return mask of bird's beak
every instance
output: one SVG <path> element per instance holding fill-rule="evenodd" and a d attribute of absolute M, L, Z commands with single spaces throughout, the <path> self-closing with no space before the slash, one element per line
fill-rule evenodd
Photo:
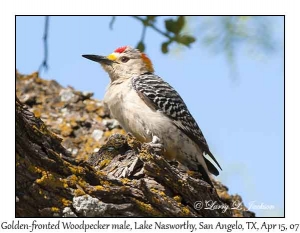
<path fill-rule="evenodd" d="M 109 55 L 108 57 L 104 56 L 92 55 L 82 55 L 83 57 L 96 62 L 103 64 L 111 65 L 114 61 L 115 60 L 109 59 Z"/>

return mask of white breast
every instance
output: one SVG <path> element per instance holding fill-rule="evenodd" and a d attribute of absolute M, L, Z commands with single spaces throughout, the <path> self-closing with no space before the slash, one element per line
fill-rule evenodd
<path fill-rule="evenodd" d="M 108 107 L 113 118 L 119 121 L 120 125 L 128 132 L 132 133 L 137 139 L 143 142 L 150 142 L 155 134 L 160 139 L 168 153 L 167 152 L 168 159 L 177 159 L 185 164 L 190 164 L 190 166 L 196 166 L 196 162 L 197 160 L 207 168 L 202 156 L 202 150 L 188 137 L 177 128 L 172 122 L 172 120 L 167 117 L 162 113 L 160 111 L 154 110 L 147 106 L 143 100 L 138 95 L 136 91 L 132 88 L 130 79 L 128 79 L 118 84 L 111 84 L 108 88 L 104 97 L 104 101 Z"/>
<path fill-rule="evenodd" d="M 169 125 L 169 127 L 173 126 L 170 121 L 170 119 L 165 116 L 160 112 L 152 109 L 148 107 L 145 103 L 138 95 L 131 85 L 131 80 L 129 79 L 120 84 L 114 84 L 109 86 L 105 95 L 104 100 L 108 107 L 111 113 L 112 117 L 119 121 L 122 127 L 128 132 L 130 132 L 140 139 L 143 138 L 143 141 L 152 141 L 152 135 L 155 134 L 159 137 L 158 133 L 164 128 Z"/>

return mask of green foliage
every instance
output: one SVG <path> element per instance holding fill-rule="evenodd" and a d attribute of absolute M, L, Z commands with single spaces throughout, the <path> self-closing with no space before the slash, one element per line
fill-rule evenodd
<path fill-rule="evenodd" d="M 144 50 L 145 52 L 145 45 L 143 41 L 140 41 L 136 47 L 138 49 L 143 52 Z"/>
<path fill-rule="evenodd" d="M 271 52 L 275 50 L 274 44 L 274 40 L 272 37 L 272 26 L 268 18 L 263 16 L 219 16 L 217 17 L 207 17 L 199 24 L 202 34 L 200 38 L 204 46 L 211 49 L 217 53 L 225 53 L 229 61 L 233 60 L 236 49 L 239 46 L 243 46 L 250 50 L 259 50 L 265 52 Z"/>
<path fill-rule="evenodd" d="M 196 22 L 201 33 L 198 37 L 204 48 L 210 49 L 212 51 L 216 54 L 224 54 L 231 70 L 231 78 L 237 76 L 236 61 L 236 52 L 238 48 L 241 48 L 250 54 L 256 57 L 261 57 L 261 55 L 275 51 L 275 41 L 273 37 L 272 26 L 268 17 L 266 16 L 209 16 L 207 17 L 201 17 L 200 21 L 198 16 L 193 18 L 194 22 Z"/>
<path fill-rule="evenodd" d="M 162 17 L 160 16 L 143 16 L 145 17 L 137 16 L 132 16 L 136 19 L 140 21 L 143 25 L 143 29 L 141 38 L 137 46 L 137 48 L 141 48 L 145 49 L 144 42 L 146 30 L 148 28 L 150 28 L 154 30 L 165 37 L 168 41 L 163 42 L 161 46 L 161 49 L 162 53 L 168 53 L 169 51 L 169 45 L 175 42 L 175 43 L 190 47 L 190 45 L 196 41 L 196 39 L 194 36 L 183 33 L 184 28 L 186 24 L 186 17 L 184 16 L 180 16 L 168 18 L 164 21 L 165 28 L 163 29 L 158 28 L 157 23 L 157 18 Z"/>
<path fill-rule="evenodd" d="M 142 52 L 146 50 L 146 42 L 145 44 L 146 33 L 148 29 L 154 30 L 164 38 L 161 44 L 161 51 L 165 54 L 170 53 L 170 44 L 181 45 L 189 48 L 197 41 L 201 42 L 204 48 L 210 49 L 215 53 L 221 53 L 225 55 L 232 71 L 235 72 L 235 57 L 236 51 L 239 46 L 247 49 L 252 54 L 261 54 L 274 51 L 275 49 L 272 29 L 272 26 L 267 16 L 130 16 L 142 23 L 142 30 L 141 37 L 138 42 L 136 47 Z M 46 16 L 44 38 L 44 50 L 45 58 L 40 68 L 47 68 L 47 51 L 48 47 L 47 42 L 49 16 Z M 112 29 L 117 17 L 113 16 L 108 26 Z M 159 20 L 163 20 L 163 26 L 160 26 Z M 193 30 L 187 29 L 193 26 Z"/>
<path fill-rule="evenodd" d="M 194 37 L 186 35 L 181 35 L 183 36 L 178 36 L 178 41 L 183 44 L 189 47 L 191 43 L 195 42 L 196 40 Z"/>
<path fill-rule="evenodd" d="M 171 44 L 183 45 L 189 47 L 197 41 L 201 42 L 204 48 L 210 49 L 216 53 L 221 53 L 225 55 L 233 72 L 235 68 L 235 57 L 237 48 L 240 46 L 246 47 L 251 54 L 261 54 L 265 52 L 270 52 L 274 51 L 274 41 L 272 37 L 272 28 L 268 18 L 263 16 L 178 16 L 169 16 L 165 17 L 161 16 L 131 16 L 141 22 L 143 26 L 142 34 L 141 38 L 136 47 L 142 51 L 144 51 L 146 47 L 144 41 L 147 28 L 151 29 L 162 35 L 166 40 L 161 43 L 161 51 L 165 54 L 169 53 Z M 158 26 L 158 19 L 163 19 L 164 24 L 164 28 Z M 187 30 L 187 26 L 194 26 L 193 31 Z M 199 34 L 197 29 L 201 29 Z"/>
<path fill-rule="evenodd" d="M 178 16 L 177 20 L 171 19 L 165 20 L 165 27 L 167 30 L 168 31 L 175 34 L 176 35 L 178 35 L 183 28 L 185 24 L 185 20 L 184 16 Z"/>
<path fill-rule="evenodd" d="M 162 42 L 161 49 L 162 53 L 168 53 L 169 51 L 168 47 L 170 43 L 168 42 L 164 42 L 163 44 Z"/>

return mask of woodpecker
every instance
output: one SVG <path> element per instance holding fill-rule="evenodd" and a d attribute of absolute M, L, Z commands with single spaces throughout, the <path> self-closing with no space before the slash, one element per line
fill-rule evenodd
<path fill-rule="evenodd" d="M 128 132 L 132 133 L 141 142 L 163 145 L 162 155 L 168 160 L 174 160 L 179 162 L 190 170 L 196 171 L 200 171 L 204 180 L 213 187 L 209 174 L 209 172 L 215 175 L 219 174 L 218 170 L 211 161 L 207 159 L 204 155 L 209 156 L 217 165 L 222 171 L 221 167 L 211 152 L 201 130 L 181 97 L 174 88 L 154 73 L 154 69 L 151 61 L 147 55 L 129 46 L 124 46 L 118 48 L 108 56 L 88 55 L 82 55 L 83 57 L 99 63 L 109 75 L 110 81 L 104 97 L 104 102 L 108 107 L 113 118 L 119 121 L 120 125 Z"/>

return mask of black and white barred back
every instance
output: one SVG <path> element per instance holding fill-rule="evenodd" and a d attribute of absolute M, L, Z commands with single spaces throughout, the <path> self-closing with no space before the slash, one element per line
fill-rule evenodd
<path fill-rule="evenodd" d="M 221 170 L 220 166 L 210 151 L 207 143 L 201 130 L 189 111 L 186 105 L 183 100 L 174 88 L 158 76 L 150 73 L 147 73 L 137 77 L 132 78 L 132 87 L 136 90 L 138 94 L 150 108 L 154 109 L 163 113 L 172 120 L 175 125 L 191 139 L 210 156 L 219 167 Z M 212 174 L 218 175 L 219 173 L 212 163 L 204 157 L 206 161 L 208 168 Z"/>

